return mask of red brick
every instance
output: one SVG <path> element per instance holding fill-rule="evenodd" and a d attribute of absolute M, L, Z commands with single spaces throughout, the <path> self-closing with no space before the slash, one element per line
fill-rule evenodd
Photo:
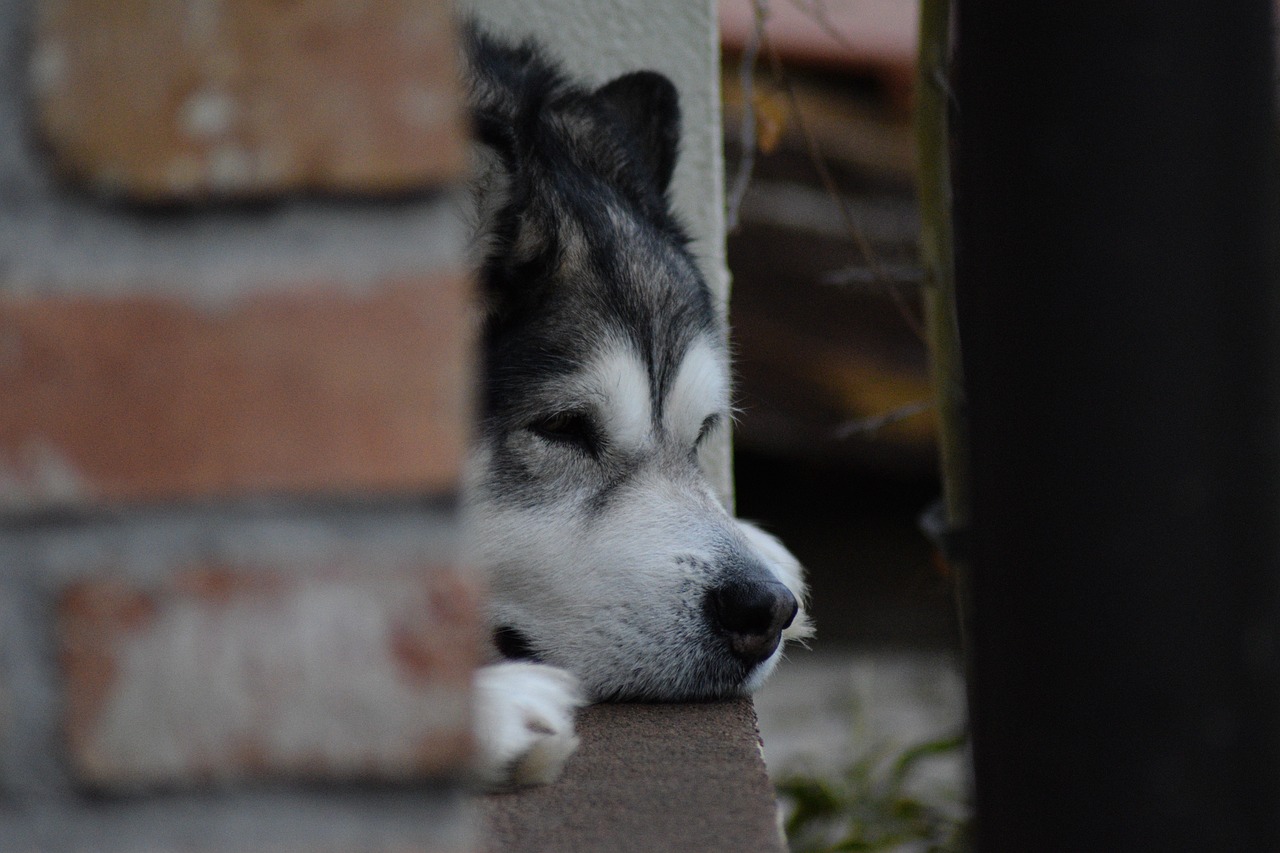
<path fill-rule="evenodd" d="M 264 2 L 249 0 L 196 3 L 172 0 L 40 0 L 32 62 L 36 115 L 57 171 L 98 191 L 149 201 L 196 200 L 209 196 L 258 197 L 299 190 L 364 195 L 413 191 L 459 175 L 465 165 L 463 109 L 455 67 L 457 53 L 449 3 L 439 0 Z"/>
<path fill-rule="evenodd" d="M 455 490 L 464 453 L 469 413 L 470 343 L 465 321 L 467 288 L 462 276 L 394 281 L 356 293 L 322 286 L 246 298 L 232 305 L 200 305 L 156 296 L 82 297 L 0 297 L 0 398 L 8 402 L 0 408 L 0 509 L 264 494 L 353 494 Z"/>
<path fill-rule="evenodd" d="M 149 588 L 117 580 L 82 581 L 64 590 L 59 603 L 59 631 L 66 696 L 66 735 L 73 772 L 81 783 L 104 789 L 270 778 L 330 780 L 403 780 L 458 772 L 470 756 L 470 678 L 476 658 L 477 595 L 471 582 L 451 569 L 437 566 L 391 576 L 319 569 L 303 578 L 215 565 L 177 570 L 166 582 Z"/>

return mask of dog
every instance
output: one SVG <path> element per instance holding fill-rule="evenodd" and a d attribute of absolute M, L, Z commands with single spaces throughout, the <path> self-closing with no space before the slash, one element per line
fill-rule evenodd
<path fill-rule="evenodd" d="M 724 321 L 688 247 L 689 240 L 667 201 L 681 136 L 678 92 L 667 78 L 652 71 L 635 71 L 593 89 L 570 80 L 536 43 L 507 44 L 471 24 L 464 29 L 476 162 L 466 210 L 480 301 L 483 371 L 478 428 L 464 478 L 464 528 L 474 561 L 487 569 L 494 662 L 480 669 L 475 686 L 480 779 L 488 787 L 543 783 L 555 778 L 576 746 L 573 712 L 586 702 L 706 700 L 747 694 L 758 688 L 779 660 L 784 642 L 809 635 L 801 565 L 777 540 L 726 512 L 702 471 L 700 450 L 731 423 L 729 362 Z"/>

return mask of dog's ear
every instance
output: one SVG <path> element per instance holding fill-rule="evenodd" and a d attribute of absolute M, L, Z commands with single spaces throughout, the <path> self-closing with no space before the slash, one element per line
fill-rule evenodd
<path fill-rule="evenodd" d="M 678 93 L 675 87 L 666 76 L 653 71 L 639 71 L 624 75 L 597 89 L 596 96 L 609 105 L 622 120 L 628 132 L 634 140 L 661 192 L 665 192 L 670 182 L 677 158 L 681 122 Z"/>

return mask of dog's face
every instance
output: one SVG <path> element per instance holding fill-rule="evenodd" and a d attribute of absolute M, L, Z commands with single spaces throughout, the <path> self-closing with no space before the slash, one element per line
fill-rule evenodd
<path fill-rule="evenodd" d="M 699 465 L 700 447 L 730 423 L 729 369 L 722 322 L 665 200 L 680 129 L 675 90 L 665 78 L 649 73 L 630 74 L 592 93 L 567 85 L 527 48 L 511 50 L 480 40 L 472 47 L 477 79 L 473 93 L 481 162 L 475 191 L 476 247 L 485 301 L 483 414 L 466 484 L 468 539 L 490 574 L 491 614 L 497 647 L 509 657 L 529 657 L 572 670 L 594 698 L 685 699 L 729 695 L 753 689 L 777 662 L 783 633 L 805 630 L 796 604 L 804 595 L 798 564 L 775 540 L 732 519 L 717 500 Z"/>

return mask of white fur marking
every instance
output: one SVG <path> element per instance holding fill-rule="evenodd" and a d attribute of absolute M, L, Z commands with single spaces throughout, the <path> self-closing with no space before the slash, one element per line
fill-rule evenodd
<path fill-rule="evenodd" d="M 727 368 L 723 354 L 707 342 L 701 340 L 694 343 L 686 354 L 666 402 L 664 417 L 666 430 L 684 442 L 691 443 L 697 438 L 703 422 L 708 416 L 725 411 L 728 404 Z"/>
<path fill-rule="evenodd" d="M 644 446 L 652 431 L 652 415 L 648 374 L 641 360 L 629 345 L 620 345 L 606 351 L 588 367 L 582 376 L 589 393 L 601 395 L 600 408 L 609 440 L 616 443 L 624 450 L 635 451 Z"/>

